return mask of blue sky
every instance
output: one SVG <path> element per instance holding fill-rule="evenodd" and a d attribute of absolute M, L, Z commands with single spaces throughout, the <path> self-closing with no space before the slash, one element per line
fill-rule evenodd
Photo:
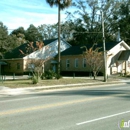
<path fill-rule="evenodd" d="M 54 6 L 52 9 L 46 2 L 46 0 L 0 0 L 0 21 L 9 29 L 13 29 L 13 30 L 18 28 L 19 27 L 23 26 L 25 30 L 26 29 L 28 28 L 30 24 L 32 24 L 37 27 L 38 26 L 42 24 L 52 24 L 57 23 L 58 19 L 57 12 L 58 8 Z M 65 12 L 66 10 L 70 11 L 72 8 L 73 7 L 69 7 L 69 8 L 63 11 L 61 11 L 61 21 L 64 21 L 66 17 Z"/>

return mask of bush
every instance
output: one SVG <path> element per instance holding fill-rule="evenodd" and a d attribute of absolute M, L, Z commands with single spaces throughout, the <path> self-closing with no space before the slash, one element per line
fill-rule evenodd
<path fill-rule="evenodd" d="M 45 79 L 45 73 L 42 73 L 41 78 L 42 80 Z"/>
<path fill-rule="evenodd" d="M 38 73 L 34 73 L 36 74 L 33 74 L 32 78 L 32 82 L 33 84 L 37 84 L 39 82 L 40 78 Z"/>
<path fill-rule="evenodd" d="M 55 78 L 58 79 L 62 78 L 62 76 L 60 74 L 56 74 Z"/>
<path fill-rule="evenodd" d="M 32 82 L 33 84 L 37 84 L 38 83 L 38 79 L 36 75 L 34 74 L 32 77 Z"/>
<path fill-rule="evenodd" d="M 41 75 L 41 79 L 55 79 L 53 78 L 57 79 L 60 79 L 62 76 L 60 74 L 56 74 L 53 70 L 48 70 L 50 71 L 44 71 L 46 72 Z"/>
<path fill-rule="evenodd" d="M 54 71 L 50 70 L 48 71 L 44 71 L 46 72 L 42 74 L 41 79 L 52 79 L 56 77 L 56 73 Z"/>

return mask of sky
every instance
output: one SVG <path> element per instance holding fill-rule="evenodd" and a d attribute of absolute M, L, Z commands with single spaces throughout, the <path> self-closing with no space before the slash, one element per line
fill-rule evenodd
<path fill-rule="evenodd" d="M 24 27 L 24 29 L 26 29 L 28 28 L 30 24 L 32 24 L 37 27 L 43 24 L 54 24 L 58 22 L 58 8 L 54 6 L 55 7 L 50 7 L 46 2 L 46 0 L 0 0 L 0 21 L 7 27 L 9 31 L 16 29 L 20 27 Z M 71 11 L 71 8 L 73 7 L 70 7 L 63 11 L 61 11 L 61 21 L 65 21 L 66 16 L 65 11 Z"/>

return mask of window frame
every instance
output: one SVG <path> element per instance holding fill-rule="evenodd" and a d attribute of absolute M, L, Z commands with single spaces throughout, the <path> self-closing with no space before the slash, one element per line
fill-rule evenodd
<path fill-rule="evenodd" d="M 8 63 L 8 69 L 11 69 L 11 63 Z"/>
<path fill-rule="evenodd" d="M 86 68 L 87 66 L 87 59 L 85 58 L 83 58 L 83 68 Z"/>
<path fill-rule="evenodd" d="M 20 70 L 21 68 L 21 67 L 20 63 L 17 63 L 17 70 Z"/>
<path fill-rule="evenodd" d="M 78 68 L 79 66 L 79 59 L 77 58 L 75 58 L 75 68 Z"/>
<path fill-rule="evenodd" d="M 68 59 L 66 59 L 66 68 L 69 68 L 70 66 L 70 60 Z"/>

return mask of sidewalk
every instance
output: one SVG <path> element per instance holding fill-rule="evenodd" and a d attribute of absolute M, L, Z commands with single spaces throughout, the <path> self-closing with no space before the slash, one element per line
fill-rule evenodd
<path fill-rule="evenodd" d="M 9 95 L 18 95 L 25 94 L 34 93 L 42 91 L 43 92 L 45 90 L 51 90 L 62 89 L 66 89 L 70 88 L 70 89 L 78 87 L 88 87 L 86 88 L 98 86 L 100 85 L 101 86 L 108 85 L 112 84 L 110 85 L 120 84 L 124 84 L 127 82 L 123 80 L 119 80 L 121 81 L 104 82 L 99 82 L 87 83 L 71 84 L 61 85 L 63 84 L 58 85 L 44 86 L 31 87 L 25 88 L 14 88 L 12 89 L 4 86 L 0 86 L 0 96 Z M 130 80 L 128 80 L 129 81 L 130 83 Z"/>

